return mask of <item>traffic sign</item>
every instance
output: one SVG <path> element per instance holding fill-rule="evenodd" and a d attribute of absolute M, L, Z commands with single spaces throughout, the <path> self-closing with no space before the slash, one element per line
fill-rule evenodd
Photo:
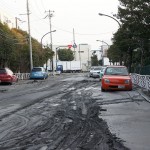
<path fill-rule="evenodd" d="M 68 48 L 71 49 L 72 45 L 68 45 Z"/>
<path fill-rule="evenodd" d="M 77 48 L 77 46 L 75 42 L 73 45 L 73 48 Z"/>

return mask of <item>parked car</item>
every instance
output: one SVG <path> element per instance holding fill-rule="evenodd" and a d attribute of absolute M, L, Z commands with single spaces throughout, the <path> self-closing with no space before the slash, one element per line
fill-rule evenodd
<path fill-rule="evenodd" d="M 106 68 L 107 67 L 103 66 L 102 67 L 100 71 L 100 75 L 99 73 L 100 81 L 102 79 L 104 72 Z"/>
<path fill-rule="evenodd" d="M 0 83 L 7 83 L 12 84 L 13 82 L 17 82 L 18 80 L 17 76 L 13 74 L 15 73 L 11 72 L 13 71 L 8 68 L 0 68 Z"/>
<path fill-rule="evenodd" d="M 89 71 L 89 77 L 93 77 L 92 76 L 93 71 L 96 66 L 91 66 L 90 70 Z"/>
<path fill-rule="evenodd" d="M 127 69 L 125 66 L 107 66 L 104 72 L 104 74 L 101 81 L 101 91 L 110 90 L 132 90 L 132 81 Z"/>
<path fill-rule="evenodd" d="M 99 78 L 99 74 L 101 70 L 101 66 L 97 66 L 93 67 L 93 68 L 90 72 L 90 77 L 97 78 Z"/>
<path fill-rule="evenodd" d="M 34 67 L 30 73 L 30 79 L 44 79 L 48 78 L 48 72 L 43 68 L 45 67 Z"/>

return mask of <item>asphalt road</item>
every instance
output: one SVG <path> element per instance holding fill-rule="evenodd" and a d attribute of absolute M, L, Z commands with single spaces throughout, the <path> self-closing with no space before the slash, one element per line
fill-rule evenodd
<path fill-rule="evenodd" d="M 127 92 L 123 91 L 119 92 L 101 92 L 100 83 L 97 79 L 88 78 L 86 74 L 65 74 L 58 76 L 51 76 L 45 80 L 31 81 L 33 80 L 21 81 L 11 86 L 7 85 L 0 85 L 0 150 L 68 150 L 125 150 L 129 149 L 136 150 L 148 150 L 150 135 L 150 105 L 141 94 L 138 88 L 134 88 L 133 91 Z"/>

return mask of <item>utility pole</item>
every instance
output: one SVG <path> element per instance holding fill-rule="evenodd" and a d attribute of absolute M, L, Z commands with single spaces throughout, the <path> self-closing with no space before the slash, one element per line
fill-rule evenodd
<path fill-rule="evenodd" d="M 52 28 L 51 21 L 51 17 L 53 17 L 53 15 L 54 11 L 48 10 L 50 11 L 44 11 L 48 13 L 48 15 L 44 18 L 48 17 L 49 18 L 50 32 L 50 47 L 53 52 L 52 36 Z M 52 71 L 54 71 L 53 56 L 52 58 Z"/>
<path fill-rule="evenodd" d="M 74 27 L 73 29 L 73 42 L 74 54 L 74 60 L 76 60 L 76 53 L 75 49 L 76 47 L 75 38 Z"/>
<path fill-rule="evenodd" d="M 31 39 L 30 26 L 30 21 L 29 14 L 30 16 L 29 9 L 29 5 L 28 0 L 27 1 L 27 11 L 28 25 L 28 30 L 29 38 L 29 42 L 30 56 L 30 70 L 32 70 L 33 66 L 32 52 L 32 44 Z"/>

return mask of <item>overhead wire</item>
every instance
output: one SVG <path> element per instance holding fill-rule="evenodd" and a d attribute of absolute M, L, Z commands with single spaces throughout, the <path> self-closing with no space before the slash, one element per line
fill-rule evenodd
<path fill-rule="evenodd" d="M 88 36 L 86 35 L 91 36 L 100 35 L 104 34 L 108 34 L 113 32 L 115 31 L 112 31 L 108 32 L 95 34 L 91 33 L 93 34 L 89 33 L 77 33 L 76 31 L 76 35 L 82 35 L 85 36 L 83 35 Z M 52 26 L 56 28 L 58 30 L 68 33 L 72 34 L 72 31 L 69 31 L 65 29 L 63 29 L 59 27 L 55 26 L 52 24 Z M 45 21 L 44 19 L 39 17 L 39 15 L 33 14 L 33 15 L 39 19 L 33 21 L 36 21 L 34 22 L 41 20 L 43 20 L 42 23 L 49 25 L 49 23 Z M 40 10 L 38 5 L 36 1 L 34 1 L 34 2 L 38 9 L 38 12 L 37 9 L 34 8 L 36 7 L 33 7 L 33 9 L 41 15 L 44 15 L 40 12 L 42 11 L 39 11 Z M 44 2 L 41 0 L 42 4 Z M 32 6 L 34 5 L 32 4 L 31 4 Z M 43 7 L 44 9 L 46 8 L 44 7 Z M 31 22 L 33 22 L 32 20 Z"/>
<path fill-rule="evenodd" d="M 39 17 L 39 15 L 37 15 L 37 12 L 38 12 L 38 14 L 43 15 L 40 10 L 42 9 L 39 8 L 39 4 L 38 6 L 37 1 L 33 1 L 34 3 L 36 5 L 33 5 L 33 3 L 31 3 L 32 8 L 32 10 L 33 8 L 36 13 L 31 13 L 37 18 L 39 18 L 35 20 L 31 20 L 31 22 L 34 22 L 43 20 L 41 23 L 43 23 L 47 25 L 49 25 L 49 23 L 45 21 L 44 19 Z M 113 32 L 115 31 L 109 31 L 111 32 L 99 33 L 95 34 L 91 33 L 80 33 L 76 32 L 75 34 L 77 35 L 88 36 L 86 35 L 91 36 L 100 35 L 104 34 L 108 34 Z M 63 29 L 52 24 L 53 27 L 60 31 L 61 31 L 72 34 L 72 31 L 69 31 L 65 29 Z M 32 29 L 36 29 L 36 32 L 40 33 L 38 29 L 37 30 L 37 26 L 33 26 L 35 27 Z M 39 1 L 43 4 L 41 6 L 45 9 L 43 2 L 43 0 Z M 12 10 L 15 10 L 13 9 L 12 8 L 11 6 L 11 9 Z M 2 3 L 7 4 L 5 2 Z M 36 10 L 35 8 L 34 6 L 35 6 L 36 6 Z M 37 8 L 39 10 L 37 11 Z"/>

